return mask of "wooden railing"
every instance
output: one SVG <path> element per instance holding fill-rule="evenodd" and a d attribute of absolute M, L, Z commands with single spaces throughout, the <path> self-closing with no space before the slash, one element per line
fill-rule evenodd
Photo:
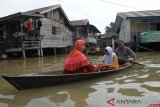
<path fill-rule="evenodd" d="M 41 41 L 42 37 L 28 37 L 24 39 L 25 38 L 15 38 L 11 36 L 9 38 L 8 36 L 5 40 L 2 38 L 0 38 L 0 51 L 10 49 L 15 49 L 19 48 L 28 49 L 40 48 L 41 44 Z"/>
<path fill-rule="evenodd" d="M 29 37 L 22 42 L 22 47 L 26 49 L 35 48 L 40 48 L 41 41 L 40 38 L 34 37 Z"/>

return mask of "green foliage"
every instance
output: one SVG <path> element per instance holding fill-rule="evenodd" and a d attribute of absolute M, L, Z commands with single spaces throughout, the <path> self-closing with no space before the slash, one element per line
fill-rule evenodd
<path fill-rule="evenodd" d="M 110 22 L 109 26 L 106 26 L 105 31 L 106 32 L 115 32 L 115 23 L 114 22 Z"/>

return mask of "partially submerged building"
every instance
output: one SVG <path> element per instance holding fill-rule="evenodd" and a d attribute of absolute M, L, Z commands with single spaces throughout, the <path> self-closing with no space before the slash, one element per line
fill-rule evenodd
<path fill-rule="evenodd" d="M 106 32 L 104 35 L 103 39 L 105 40 L 105 45 L 108 46 L 112 47 L 113 50 L 117 49 L 116 48 L 116 44 L 115 44 L 118 39 L 117 36 L 118 36 L 117 33 L 113 32 Z"/>
<path fill-rule="evenodd" d="M 157 46 L 160 42 L 160 10 L 153 10 L 151 11 L 139 11 L 127 12 L 123 12 L 117 13 L 115 24 L 115 27 L 119 37 L 119 39 L 123 40 L 125 43 L 130 44 L 131 47 L 135 47 L 135 50 L 143 49 L 148 50 L 152 50 L 153 48 L 157 48 Z M 152 44 L 152 48 L 151 46 Z"/>
<path fill-rule="evenodd" d="M 73 46 L 72 33 L 72 27 L 70 22 L 67 16 L 60 5 L 55 5 L 47 7 L 32 10 L 30 11 L 25 12 L 21 12 L 4 17 L 0 18 L 0 44 L 1 54 L 4 54 L 1 52 L 5 52 L 5 54 L 18 53 L 18 52 L 22 53 L 24 59 L 26 56 L 26 52 L 31 52 L 36 50 L 37 51 L 39 56 L 43 56 L 46 52 L 50 51 L 51 53 L 56 54 L 57 50 L 62 50 L 60 51 L 66 50 L 67 52 L 67 48 Z"/>
<path fill-rule="evenodd" d="M 77 39 L 83 39 L 87 42 L 88 46 L 88 48 L 91 50 L 89 51 L 94 51 L 96 47 L 97 42 L 96 38 L 98 33 L 100 33 L 100 32 L 94 25 L 90 24 L 88 19 L 85 19 L 81 20 L 77 20 L 71 21 L 71 23 L 73 27 L 73 39 L 74 43 Z"/>

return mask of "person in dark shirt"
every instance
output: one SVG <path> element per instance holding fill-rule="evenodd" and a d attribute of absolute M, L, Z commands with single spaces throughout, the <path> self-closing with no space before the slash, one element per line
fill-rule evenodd
<path fill-rule="evenodd" d="M 115 51 L 116 55 L 118 56 L 118 60 L 119 64 L 125 66 L 129 64 L 129 59 L 130 57 L 134 59 L 132 60 L 136 60 L 136 55 L 130 48 L 125 46 L 123 41 L 121 40 L 118 41 L 118 46 L 116 50 Z"/>

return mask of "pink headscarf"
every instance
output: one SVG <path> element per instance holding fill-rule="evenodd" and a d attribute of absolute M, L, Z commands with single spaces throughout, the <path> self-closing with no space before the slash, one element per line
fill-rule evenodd
<path fill-rule="evenodd" d="M 75 43 L 75 49 L 78 49 L 78 51 L 80 47 L 85 45 L 85 41 L 83 40 L 77 40 Z"/>
<path fill-rule="evenodd" d="M 64 69 L 71 71 L 73 71 L 80 68 L 81 67 L 85 66 L 89 64 L 89 62 L 84 54 L 79 50 L 80 46 L 84 46 L 85 45 L 85 41 L 83 40 L 77 40 L 75 43 L 75 49 L 69 53 L 69 54 L 66 60 L 64 67 Z"/>

